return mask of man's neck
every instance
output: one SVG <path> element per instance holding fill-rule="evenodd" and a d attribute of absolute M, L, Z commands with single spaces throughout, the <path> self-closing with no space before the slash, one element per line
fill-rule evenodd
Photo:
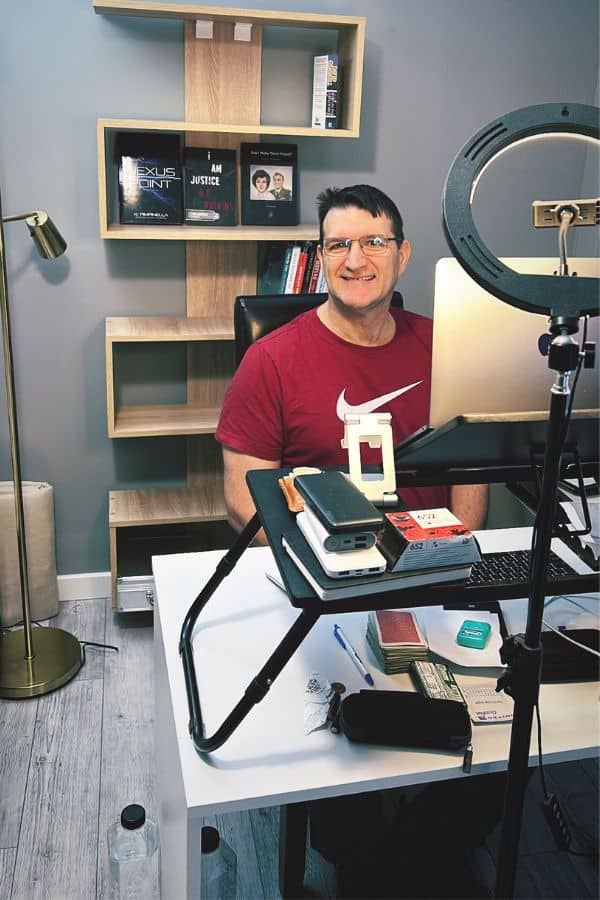
<path fill-rule="evenodd" d="M 362 346 L 382 346 L 390 342 L 395 334 L 395 322 L 389 310 L 390 302 L 379 305 L 373 309 L 367 310 L 351 310 L 335 302 L 330 295 L 325 302 L 317 308 L 317 315 L 324 326 L 339 337 L 348 342 Z"/>

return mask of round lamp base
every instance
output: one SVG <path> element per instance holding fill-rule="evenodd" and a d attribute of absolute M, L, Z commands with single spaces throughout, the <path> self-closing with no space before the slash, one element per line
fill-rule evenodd
<path fill-rule="evenodd" d="M 64 630 L 48 627 L 33 627 L 32 638 L 34 657 L 30 660 L 25 659 L 25 644 L 24 633 L 22 629 L 11 631 L 0 635 L 0 698 L 13 699 L 32 697 L 46 694 L 60 687 L 72 679 L 82 666 L 81 646 L 77 638 Z"/>

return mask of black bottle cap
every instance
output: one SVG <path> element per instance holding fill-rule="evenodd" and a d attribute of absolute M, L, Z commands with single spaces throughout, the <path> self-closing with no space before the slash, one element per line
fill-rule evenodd
<path fill-rule="evenodd" d="M 203 826 L 201 832 L 201 849 L 202 853 L 209 853 L 214 851 L 218 848 L 220 841 L 220 836 L 218 831 L 216 828 L 209 826 Z"/>
<path fill-rule="evenodd" d="M 130 804 L 124 808 L 121 814 L 121 823 L 124 828 L 130 830 L 134 830 L 140 827 L 144 824 L 146 817 L 146 813 L 144 807 L 138 804 Z"/>

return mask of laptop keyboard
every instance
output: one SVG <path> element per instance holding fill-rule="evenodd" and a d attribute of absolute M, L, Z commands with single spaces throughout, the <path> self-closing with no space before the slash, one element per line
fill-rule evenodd
<path fill-rule="evenodd" d="M 470 577 L 466 583 L 468 585 L 489 585 L 525 581 L 529 581 L 529 569 L 531 554 L 531 550 L 520 550 L 487 554 L 483 555 L 482 561 L 477 563 L 473 564 Z M 555 552 L 551 550 L 548 567 L 548 579 L 577 575 L 576 571 L 561 559 Z"/>

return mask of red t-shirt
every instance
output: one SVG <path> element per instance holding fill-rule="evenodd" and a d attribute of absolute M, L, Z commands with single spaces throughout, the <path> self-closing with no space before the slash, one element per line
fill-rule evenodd
<path fill-rule="evenodd" d="M 265 460 L 278 461 L 282 468 L 304 465 L 348 467 L 348 454 L 341 444 L 344 433 L 343 415 L 348 412 L 391 412 L 394 446 L 428 422 L 429 413 L 432 321 L 424 316 L 391 308 L 397 329 L 394 338 L 385 346 L 365 347 L 344 341 L 322 324 L 315 309 L 300 315 L 255 343 L 248 349 L 226 393 L 216 434 L 217 441 L 240 452 Z M 447 506 L 448 496 L 446 487 L 404 489 L 400 492 L 409 509 Z M 381 463 L 381 451 L 361 444 L 362 464 Z"/>

